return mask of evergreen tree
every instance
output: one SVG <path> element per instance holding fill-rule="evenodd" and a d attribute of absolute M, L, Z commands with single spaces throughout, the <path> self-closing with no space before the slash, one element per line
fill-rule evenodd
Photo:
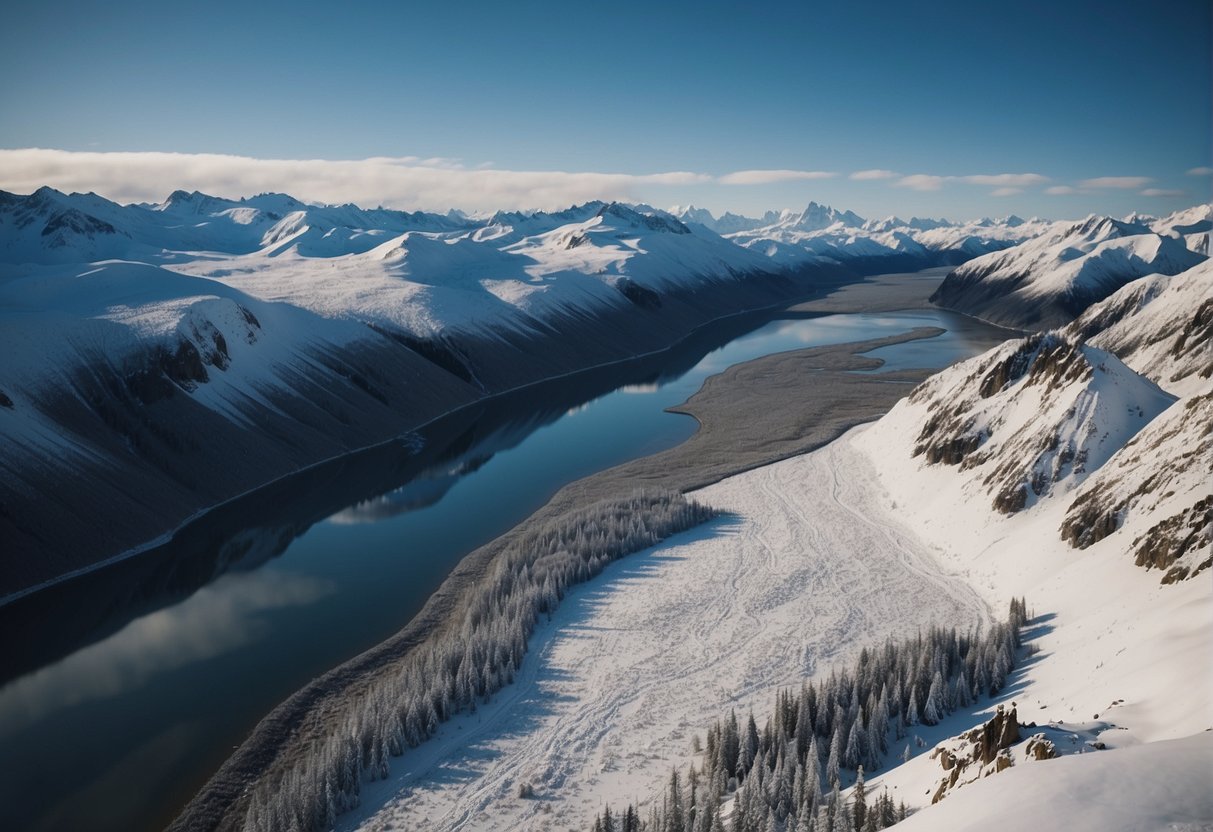
<path fill-rule="evenodd" d="M 684 832 L 685 826 L 681 788 L 678 774 L 676 768 L 671 770 L 668 801 L 669 809 L 666 816 L 667 820 L 664 832 Z"/>
<path fill-rule="evenodd" d="M 947 711 L 944 699 L 944 694 L 946 687 L 941 672 L 937 670 L 934 675 L 929 691 L 923 714 L 923 722 L 927 725 L 934 725 L 939 723 Z"/>
<path fill-rule="evenodd" d="M 867 811 L 864 777 L 864 770 L 861 764 L 857 770 L 857 777 L 852 796 L 852 815 L 853 827 L 856 832 L 862 832 L 863 827 L 866 819 Z"/>
<path fill-rule="evenodd" d="M 839 781 L 839 771 L 843 754 L 843 728 L 842 721 L 838 720 L 835 724 L 831 740 L 829 754 L 826 769 L 826 778 L 828 783 L 835 784 Z"/>

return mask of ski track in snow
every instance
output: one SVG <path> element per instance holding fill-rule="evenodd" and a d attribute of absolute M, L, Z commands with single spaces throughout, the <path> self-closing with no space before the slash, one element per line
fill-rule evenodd
<path fill-rule="evenodd" d="M 887 502 L 866 459 L 841 440 L 811 454 L 744 473 L 698 492 L 698 498 L 731 514 L 653 549 L 627 557 L 568 595 L 551 621 L 538 628 L 519 676 L 488 705 L 445 724 L 434 739 L 396 759 L 387 781 L 364 786 L 363 807 L 341 818 L 338 829 L 586 829 L 605 800 L 613 806 L 650 798 L 674 764 L 681 769 L 694 760 L 691 742 L 731 707 L 765 721 L 775 691 L 853 659 L 861 648 L 918 626 L 951 621 L 962 627 L 990 621 L 988 607 L 966 583 L 942 572 L 928 550 L 887 515 Z M 517 797 L 522 782 L 535 785 L 534 799 Z"/>

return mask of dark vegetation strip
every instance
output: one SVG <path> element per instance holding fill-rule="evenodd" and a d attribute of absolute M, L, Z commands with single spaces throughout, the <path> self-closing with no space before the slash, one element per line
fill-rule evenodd
<path fill-rule="evenodd" d="M 864 772 L 879 769 L 914 725 L 935 725 L 950 714 L 1001 692 L 1021 650 L 1021 629 L 1028 619 L 1023 599 L 1011 601 L 1008 620 L 977 634 L 937 626 L 912 638 L 862 650 L 854 668 L 802 686 L 799 692 L 779 691 L 771 714 L 760 733 L 752 712 L 742 725 L 733 711 L 708 730 L 701 771 L 692 766 L 683 780 L 676 770 L 644 821 L 633 804 L 613 813 L 608 809 L 596 819 L 592 832 L 725 832 L 720 813 L 722 801 L 734 797 L 731 832 L 875 832 L 905 818 L 907 812 L 884 793 L 868 804 L 863 785 Z M 853 775 L 856 787 L 847 803 L 841 796 L 842 782 Z M 909 759 L 908 743 L 902 759 Z"/>
<path fill-rule="evenodd" d="M 598 575 L 608 563 L 713 518 L 714 511 L 673 491 L 660 490 L 597 503 L 523 536 L 499 557 L 457 620 L 409 654 L 396 672 L 382 676 L 356 696 L 347 699 L 327 734 L 313 741 L 311 752 L 290 768 L 260 782 L 249 802 L 244 827 L 251 832 L 314 831 L 330 829 L 338 815 L 358 805 L 362 781 L 387 777 L 391 760 L 433 735 L 451 716 L 473 710 L 512 680 L 526 652 L 528 640 L 540 615 L 551 614 L 570 587 Z"/>

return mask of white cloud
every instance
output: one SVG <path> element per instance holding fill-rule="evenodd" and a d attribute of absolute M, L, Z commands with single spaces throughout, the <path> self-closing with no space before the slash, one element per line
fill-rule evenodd
<path fill-rule="evenodd" d="M 1034 173 L 1001 173 L 999 174 L 982 174 L 958 176 L 952 175 L 946 176 L 922 174 L 917 174 L 901 177 L 894 185 L 921 191 L 939 191 L 947 182 L 958 182 L 972 185 L 995 186 L 994 196 L 1007 196 L 1022 192 L 1023 188 L 1043 184 L 1050 181 L 1048 177 Z"/>
<path fill-rule="evenodd" d="M 1153 181 L 1151 177 L 1135 176 L 1109 176 L 1082 180 L 1079 184 L 1085 188 L 1135 189 L 1143 187 Z"/>
<path fill-rule="evenodd" d="M 1186 172 L 1187 175 L 1196 176 L 1208 176 L 1213 175 L 1213 167 L 1203 166 L 1190 169 Z"/>
<path fill-rule="evenodd" d="M 444 210 L 453 207 L 475 210 L 506 208 L 559 208 L 593 199 L 631 199 L 638 187 L 658 185 L 692 185 L 714 181 L 711 176 L 689 172 L 670 172 L 642 175 L 591 172 L 521 171 L 464 168 L 457 160 L 436 158 L 382 157 L 359 160 L 268 160 L 229 155 L 150 152 L 77 152 L 42 149 L 0 150 L 0 189 L 26 193 L 46 184 L 64 191 L 95 191 L 116 201 L 159 201 L 174 189 L 197 190 L 223 197 L 247 196 L 266 191 L 283 191 L 306 201 L 387 206 L 411 210 Z"/>
<path fill-rule="evenodd" d="M 1148 188 L 1141 191 L 1141 195 L 1151 197 L 1180 197 L 1188 195 L 1186 191 L 1179 189 L 1170 189 Z"/>
<path fill-rule="evenodd" d="M 761 170 L 738 171 L 719 176 L 718 183 L 729 185 L 760 185 L 791 181 L 828 179 L 838 175 L 832 172 L 777 169 Z"/>
<path fill-rule="evenodd" d="M 31 722 L 62 708 L 121 693 L 147 684 L 156 674 L 227 653 L 258 637 L 267 610 L 305 606 L 334 591 L 330 583 L 283 571 L 230 572 L 178 604 L 137 619 L 110 636 L 7 686 L 0 694 L 0 715 L 21 714 L 21 718 Z"/>
<path fill-rule="evenodd" d="M 899 187 L 903 187 L 921 191 L 937 191 L 941 189 L 947 177 L 923 174 L 915 174 L 903 177 L 894 184 Z"/>
<path fill-rule="evenodd" d="M 997 186 L 1001 188 L 1021 188 L 1045 183 L 1050 181 L 1048 177 L 1033 173 L 1003 173 L 988 175 L 972 175 L 960 177 L 960 180 L 968 184 L 992 186 Z"/>
<path fill-rule="evenodd" d="M 897 178 L 901 175 L 895 171 L 880 169 L 870 169 L 852 172 L 849 176 L 850 179 L 860 181 L 883 180 Z"/>
<path fill-rule="evenodd" d="M 1049 195 L 1070 195 L 1080 193 L 1080 191 L 1072 186 L 1059 185 L 1046 188 L 1044 192 Z"/>

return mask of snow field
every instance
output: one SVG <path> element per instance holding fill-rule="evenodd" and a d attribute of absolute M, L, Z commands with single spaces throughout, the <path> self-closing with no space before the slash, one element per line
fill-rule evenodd
<path fill-rule="evenodd" d="M 624 559 L 566 597 L 552 621 L 537 632 L 519 678 L 490 705 L 445 725 L 438 736 L 394 762 L 390 779 L 364 787 L 362 808 L 339 819 L 339 829 L 586 829 L 605 801 L 614 806 L 650 799 L 674 765 L 682 769 L 695 760 L 691 744 L 730 706 L 763 720 L 776 688 L 800 684 L 806 676 L 848 664 L 863 646 L 937 622 L 967 626 L 990 620 L 986 605 L 965 583 L 941 571 L 930 554 L 871 501 L 873 468 L 848 445 L 836 443 L 817 452 L 733 477 L 695 494 L 696 498 L 732 514 L 653 549 Z M 518 798 L 522 783 L 534 784 L 534 799 Z"/>

